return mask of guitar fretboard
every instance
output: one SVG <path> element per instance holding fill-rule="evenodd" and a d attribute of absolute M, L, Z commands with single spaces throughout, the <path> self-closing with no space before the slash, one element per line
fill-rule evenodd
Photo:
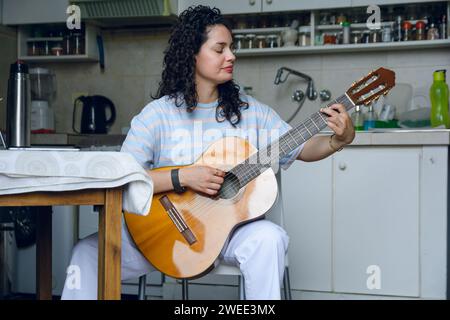
<path fill-rule="evenodd" d="M 241 188 L 254 179 L 266 170 L 278 164 L 280 160 L 327 126 L 327 115 L 320 112 L 316 112 L 306 120 L 296 127 L 283 134 L 277 141 L 263 148 L 251 156 L 243 162 L 235 166 L 231 171 L 239 180 Z M 354 104 L 346 95 L 342 95 L 327 105 L 329 108 L 332 104 L 339 103 L 345 106 L 347 111 L 353 108 Z"/>

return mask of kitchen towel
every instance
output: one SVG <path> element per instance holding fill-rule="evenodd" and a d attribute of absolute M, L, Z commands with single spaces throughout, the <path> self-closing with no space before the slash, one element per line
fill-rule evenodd
<path fill-rule="evenodd" d="M 0 151 L 0 195 L 24 193 L 40 191 L 65 191 L 98 188 L 112 188 L 124 185 L 123 200 L 123 210 L 140 215 L 147 215 L 150 209 L 153 193 L 153 184 L 151 178 L 130 154 L 119 152 L 93 152 L 71 151 Z"/>

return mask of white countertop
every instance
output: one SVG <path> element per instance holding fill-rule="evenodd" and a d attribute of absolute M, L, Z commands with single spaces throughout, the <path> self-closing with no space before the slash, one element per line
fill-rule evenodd
<path fill-rule="evenodd" d="M 419 130 L 403 129 L 387 129 L 376 129 L 369 131 L 357 131 L 355 139 L 350 145 L 351 146 L 384 145 L 450 145 L 450 129 L 423 129 Z M 327 134 L 333 133 L 330 131 L 323 131 L 320 133 Z"/>

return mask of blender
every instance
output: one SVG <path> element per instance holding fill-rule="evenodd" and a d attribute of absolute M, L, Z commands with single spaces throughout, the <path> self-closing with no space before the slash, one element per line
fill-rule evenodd
<path fill-rule="evenodd" d="M 51 70 L 44 68 L 32 68 L 29 72 L 30 76 L 31 98 L 31 133 L 55 133 L 54 122 L 54 114 L 51 105 L 56 96 L 56 82 L 55 75 Z"/>

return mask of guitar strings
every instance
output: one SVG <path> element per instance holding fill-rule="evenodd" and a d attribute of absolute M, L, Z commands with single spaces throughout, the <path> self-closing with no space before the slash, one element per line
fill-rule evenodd
<path fill-rule="evenodd" d="M 313 128 L 319 129 L 315 123 L 307 129 L 309 127 L 305 124 L 310 118 L 294 129 L 287 132 L 281 136 L 279 140 L 288 135 L 292 135 L 291 132 L 292 131 L 297 138 L 301 137 L 304 141 L 308 140 L 312 136 L 310 131 L 317 131 Z M 205 197 L 199 198 L 201 202 L 196 204 L 197 198 L 186 203 L 187 206 L 193 206 L 192 209 L 195 210 L 201 210 L 206 209 L 210 205 L 212 206 L 217 200 L 212 199 L 208 197 L 204 196 Z M 250 181 L 254 179 L 253 175 L 257 176 L 263 172 L 250 166 L 250 169 L 247 169 L 250 174 L 246 174 L 245 171 L 242 176 L 243 180 L 248 179 L 250 176 Z M 328 105 L 329 106 L 336 102 L 346 102 L 341 100 L 345 96 L 342 96 L 337 99 Z M 231 182 L 238 182 L 240 181 L 237 177 L 233 176 L 230 179 Z M 306 140 L 302 134 L 307 131 L 309 136 Z M 312 116 L 319 114 L 319 116 L 326 125 L 326 122 L 320 114 L 321 113 L 317 113 Z M 259 152 L 254 154 L 244 161 L 244 162 L 258 154 Z M 271 164 L 275 159 L 271 153 Z M 239 171 L 239 166 L 242 162 L 235 166 L 231 171 L 237 167 Z M 229 191 L 233 188 L 232 184 L 228 189 L 223 189 Z M 289 150 L 285 153 L 287 154 L 296 148 L 295 146 L 292 150 Z M 268 169 L 270 167 L 266 167 L 264 171 Z M 303 128 L 300 127 L 303 125 Z M 228 171 L 226 175 L 227 177 Z M 203 200 L 207 200 L 206 202 Z"/>
<path fill-rule="evenodd" d="M 315 131 L 320 132 L 319 128 L 312 119 L 314 116 L 319 115 L 319 118 L 323 121 L 326 127 L 326 123 L 319 111 L 300 125 L 281 136 L 278 141 L 279 141 L 284 137 L 291 136 L 296 142 L 296 138 L 301 138 L 305 142 L 315 134 L 310 133 Z M 214 206 L 218 200 L 215 200 L 205 196 L 197 197 L 189 201 L 184 205 L 188 206 L 192 206 L 191 210 L 202 211 Z M 250 181 L 262 173 L 261 170 L 255 169 L 251 167 L 247 169 L 249 173 L 244 172 L 242 176 L 243 180 L 250 178 Z M 342 103 L 347 107 L 348 102 L 345 96 L 341 96 L 326 106 L 329 107 L 335 103 Z M 240 180 L 234 174 L 230 179 L 231 186 L 223 190 L 231 191 L 233 187 L 232 183 L 235 182 L 239 183 Z M 187 223 L 198 217 L 203 216 L 203 213 L 199 213 L 195 217 L 184 219 Z M 240 165 L 260 152 L 257 152 L 239 164 L 234 167 L 231 171 L 237 167 L 239 171 L 239 165 Z M 275 155 L 271 154 L 270 164 L 275 160 Z M 309 137 L 306 140 L 302 134 L 308 132 Z M 287 154 L 299 146 L 285 152 Z M 307 125 L 308 120 L 311 120 L 312 126 L 311 124 Z M 266 167 L 264 171 L 271 167 Z M 225 178 L 229 173 L 227 171 Z M 270 148 L 270 145 L 266 147 Z M 287 148 L 290 148 L 289 144 Z"/>

